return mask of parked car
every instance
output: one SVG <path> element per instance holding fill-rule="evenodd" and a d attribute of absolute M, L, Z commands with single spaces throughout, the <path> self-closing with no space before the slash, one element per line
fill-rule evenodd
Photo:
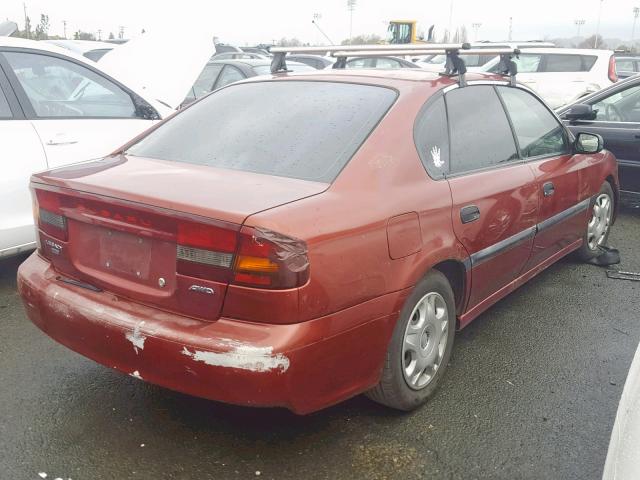
<path fill-rule="evenodd" d="M 179 103 L 172 103 L 177 96 L 183 98 L 210 54 L 195 43 L 190 57 L 181 62 L 171 57 L 168 51 L 161 52 L 164 68 L 176 70 L 173 76 L 152 69 L 129 50 L 140 42 L 133 41 L 119 46 L 104 57 L 99 65 L 84 57 L 50 43 L 9 37 L 0 37 L 0 128 L 0 140 L 6 160 L 0 182 L 0 258 L 34 249 L 36 240 L 32 215 L 32 205 L 28 189 L 28 178 L 36 171 L 103 157 L 172 112 Z M 149 88 L 144 78 L 145 73 L 152 76 Z M 210 49 L 209 37 L 205 48 Z M 135 78 L 123 80 L 126 76 Z"/>
<path fill-rule="evenodd" d="M 240 47 L 240 49 L 244 52 L 251 53 L 255 53 L 260 55 L 263 57 L 270 57 L 272 56 L 268 50 L 264 48 L 258 47 Z"/>
<path fill-rule="evenodd" d="M 271 71 L 271 59 L 216 60 L 207 63 L 182 103 L 183 107 L 206 95 L 214 90 L 235 82 L 259 75 L 270 75 Z M 292 71 L 312 71 L 316 69 L 305 64 L 294 62 L 287 62 L 287 67 Z"/>
<path fill-rule="evenodd" d="M 410 68 L 420 68 L 414 62 L 398 57 L 382 56 L 380 57 L 356 57 L 348 59 L 346 63 L 346 68 L 351 69 L 387 69 Z"/>
<path fill-rule="evenodd" d="M 577 102 L 566 106 L 557 111 L 569 129 L 574 132 L 583 131 L 598 134 L 603 137 L 606 148 L 612 152 L 618 159 L 621 191 L 640 196 L 640 78 L 632 77 L 583 98 Z"/>
<path fill-rule="evenodd" d="M 293 54 L 286 57 L 292 61 L 305 64 L 310 66 L 316 69 L 323 69 L 332 66 L 335 62 L 335 58 L 318 55 L 302 54 Z"/>
<path fill-rule="evenodd" d="M 433 72 L 444 72 L 446 60 L 446 55 L 429 55 L 416 58 L 414 63 L 421 68 Z M 474 69 L 482 66 L 495 58 L 495 55 L 465 55 L 464 60 L 468 69 Z"/>
<path fill-rule="evenodd" d="M 414 69 L 389 72 L 336 70 L 254 78 L 218 89 L 105 159 L 37 174 L 31 178 L 41 248 L 18 269 L 18 287 L 29 318 L 56 341 L 98 362 L 144 380 L 196 396 L 249 406 L 283 406 L 301 414 L 316 411 L 362 392 L 390 407 L 409 411 L 426 401 L 440 382 L 449 362 L 456 329 L 465 327 L 483 311 L 571 251 L 586 259 L 597 256 L 615 219 L 618 185 L 615 157 L 602 149 L 601 138 L 589 133 L 571 136 L 553 112 L 532 92 L 496 76 L 469 74 L 463 88 L 454 79 Z"/>
<path fill-rule="evenodd" d="M 640 71 L 640 57 L 628 56 L 620 56 L 616 55 L 616 72 L 619 79 L 624 79 L 634 75 L 637 75 Z"/>
<path fill-rule="evenodd" d="M 602 480 L 634 480 L 640 470 L 640 451 L 637 447 L 640 440 L 640 345 L 635 354 L 627 375 L 611 434 Z"/>
<path fill-rule="evenodd" d="M 572 102 L 590 93 L 597 91 L 610 85 L 618 80 L 616 72 L 616 60 L 611 50 L 549 48 L 528 48 L 517 58 L 513 58 L 518 68 L 518 80 L 538 93 L 550 107 L 556 108 Z M 499 57 L 481 67 L 481 71 L 497 73 L 499 69 Z"/>
<path fill-rule="evenodd" d="M 97 41 L 81 40 L 72 40 L 59 39 L 55 40 L 46 40 L 46 42 L 50 43 L 69 50 L 90 59 L 95 62 L 99 61 L 103 56 L 117 46 L 111 43 Z"/>

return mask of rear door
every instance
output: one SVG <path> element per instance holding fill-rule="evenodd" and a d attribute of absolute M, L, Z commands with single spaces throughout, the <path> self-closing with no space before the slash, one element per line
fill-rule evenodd
<path fill-rule="evenodd" d="M 48 167 L 53 168 L 72 163 L 103 157 L 152 125 L 153 121 L 142 118 L 131 93 L 104 76 L 82 64 L 71 59 L 47 52 L 16 49 L 2 52 L 0 61 L 27 117 L 40 137 L 46 153 Z"/>
<path fill-rule="evenodd" d="M 579 202 L 579 188 L 581 177 L 584 173 L 580 156 L 572 155 L 566 131 L 560 122 L 541 101 L 529 92 L 518 88 L 508 87 L 496 87 L 504 104 L 515 133 L 521 157 L 527 161 L 535 176 L 538 201 L 537 231 L 531 257 L 524 270 L 533 268 L 556 255 L 579 239 L 584 231 L 585 222 L 584 215 L 589 200 Z"/>
<path fill-rule="evenodd" d="M 582 120 L 571 123 L 568 127 L 575 132 L 589 132 L 599 134 L 603 136 L 605 148 L 611 151 L 617 158 L 619 167 L 620 187 L 622 191 L 640 193 L 640 84 L 635 82 L 626 88 L 616 91 L 604 97 L 600 97 L 592 102 L 592 106 L 597 112 L 595 120 L 589 121 Z"/>
<path fill-rule="evenodd" d="M 447 178 L 451 189 L 453 204 L 452 216 L 453 226 L 457 237 L 470 255 L 472 271 L 471 294 L 468 307 L 473 308 L 519 276 L 530 255 L 535 231 L 538 203 L 537 189 L 534 175 L 528 165 L 520 160 L 514 138 L 506 115 L 496 91 L 492 85 L 475 85 L 452 90 L 445 95 L 450 131 L 450 155 Z M 445 167 L 439 151 L 437 163 Z"/>

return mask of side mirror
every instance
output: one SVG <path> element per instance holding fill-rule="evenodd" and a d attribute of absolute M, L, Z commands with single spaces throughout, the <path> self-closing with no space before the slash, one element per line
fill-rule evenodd
<path fill-rule="evenodd" d="M 603 149 L 604 145 L 603 139 L 600 135 L 596 134 L 588 133 L 578 133 L 576 139 L 574 143 L 574 151 L 577 153 L 590 154 L 599 152 Z"/>
<path fill-rule="evenodd" d="M 564 118 L 571 120 L 594 120 L 597 115 L 597 110 L 594 111 L 591 105 L 585 104 L 575 104 L 564 114 Z"/>

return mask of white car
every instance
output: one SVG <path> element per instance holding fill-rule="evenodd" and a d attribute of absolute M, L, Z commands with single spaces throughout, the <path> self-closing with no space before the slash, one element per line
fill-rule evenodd
<path fill-rule="evenodd" d="M 28 189 L 29 177 L 36 171 L 103 157 L 145 130 L 154 123 L 175 111 L 211 55 L 212 49 L 211 37 L 207 35 L 206 40 L 189 46 L 190 55 L 184 55 L 184 46 L 173 40 L 171 48 L 144 38 L 139 41 L 132 40 L 106 54 L 99 65 L 82 56 L 48 43 L 9 37 L 0 37 L 0 145 L 2 149 L 3 169 L 0 178 L 0 258 L 33 249 L 36 245 L 30 194 Z"/>
<path fill-rule="evenodd" d="M 514 60 L 518 68 L 517 80 L 538 93 L 550 107 L 556 108 L 572 102 L 588 94 L 606 87 L 617 81 L 615 57 L 613 51 L 607 50 L 551 48 L 528 48 Z M 499 58 L 497 57 L 479 69 L 485 72 L 497 72 L 499 68 Z"/>
<path fill-rule="evenodd" d="M 106 42 L 86 40 L 76 40 L 59 39 L 55 40 L 46 40 L 46 42 L 53 44 L 71 51 L 77 54 L 79 54 L 96 62 L 107 53 L 117 46 L 116 44 Z"/>
<path fill-rule="evenodd" d="M 619 404 L 611 436 L 603 474 L 603 480 L 636 480 L 640 471 L 640 348 L 639 345 L 630 367 Z"/>

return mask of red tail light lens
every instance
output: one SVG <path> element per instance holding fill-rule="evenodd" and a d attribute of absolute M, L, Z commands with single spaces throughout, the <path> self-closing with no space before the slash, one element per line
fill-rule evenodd
<path fill-rule="evenodd" d="M 306 245 L 303 241 L 291 238 L 275 232 L 263 229 L 243 227 L 240 232 L 239 247 L 235 261 L 233 283 L 237 284 L 262 288 L 279 289 L 294 288 L 302 285 L 307 282 L 309 275 L 309 264 Z"/>
<path fill-rule="evenodd" d="M 179 221 L 177 229 L 177 272 L 185 275 L 225 282 L 229 282 L 231 278 L 231 269 L 237 244 L 237 231 L 230 228 L 187 221 Z"/>
<path fill-rule="evenodd" d="M 37 222 L 38 226 L 42 231 L 55 238 L 63 241 L 67 241 L 67 221 L 61 209 L 61 198 L 58 194 L 45 190 L 35 189 L 36 208 L 34 213 L 37 214 Z"/>
<path fill-rule="evenodd" d="M 609 79 L 613 82 L 617 82 L 618 78 L 616 70 L 616 65 L 615 56 L 611 55 L 609 62 L 608 75 Z"/>

